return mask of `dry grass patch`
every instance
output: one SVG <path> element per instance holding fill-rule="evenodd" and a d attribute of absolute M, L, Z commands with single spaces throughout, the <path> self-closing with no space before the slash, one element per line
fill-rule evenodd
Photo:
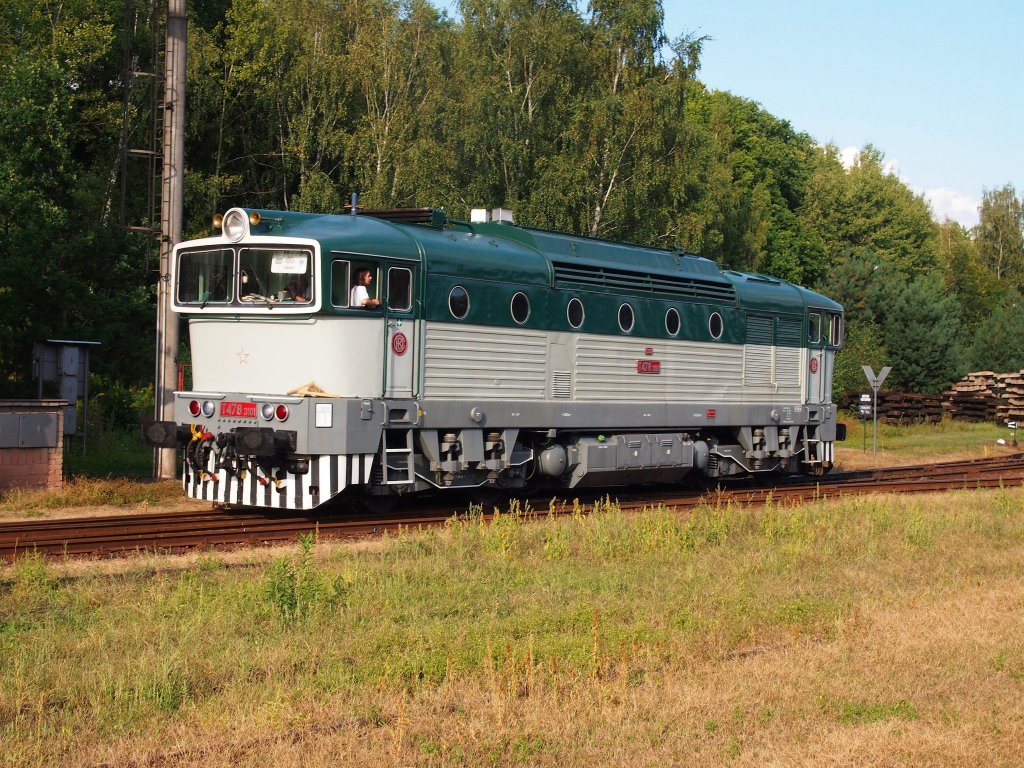
<path fill-rule="evenodd" d="M 64 481 L 61 489 L 32 490 L 14 489 L 0 493 L 0 520 L 12 520 L 28 518 L 80 516 L 94 516 L 106 514 L 122 514 L 130 510 L 162 509 L 179 506 L 196 507 L 198 503 L 186 497 L 179 481 L 161 481 L 155 482 L 121 478 L 96 479 L 92 478 L 73 477 Z"/>
<path fill-rule="evenodd" d="M 903 765 L 1015 764 L 1024 737 L 1024 518 L 1024 494 L 1017 489 L 908 498 L 868 497 L 797 507 L 706 507 L 687 518 L 662 508 L 627 516 L 610 503 L 595 515 L 524 522 L 517 508 L 490 526 L 475 518 L 453 524 L 445 531 L 407 532 L 375 549 L 323 548 L 309 540 L 267 563 L 234 570 L 209 556 L 181 573 L 90 575 L 64 582 L 46 562 L 30 557 L 18 564 L 0 593 L 0 761 L 8 765 L 422 765 L 426 766 Z"/>

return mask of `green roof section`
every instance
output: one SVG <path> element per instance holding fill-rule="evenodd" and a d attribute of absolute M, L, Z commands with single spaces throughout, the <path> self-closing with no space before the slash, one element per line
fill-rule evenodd
<path fill-rule="evenodd" d="M 439 209 L 401 209 L 339 214 L 318 214 L 245 209 L 259 213 L 261 222 L 250 227 L 253 235 L 299 237 L 319 241 L 325 257 L 331 253 L 353 253 L 423 262 L 430 274 L 472 277 L 477 280 L 532 286 L 548 286 L 559 289 L 645 296 L 733 306 L 780 313 L 802 312 L 810 307 L 841 313 L 841 305 L 817 293 L 775 277 L 720 269 L 715 262 L 692 253 L 565 234 L 502 222 L 474 223 L 450 220 Z"/>

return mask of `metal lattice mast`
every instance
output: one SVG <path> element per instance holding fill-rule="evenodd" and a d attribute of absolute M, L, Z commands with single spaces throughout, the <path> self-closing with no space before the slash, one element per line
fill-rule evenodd
<path fill-rule="evenodd" d="M 178 317 L 171 311 L 171 257 L 173 248 L 181 239 L 183 205 L 186 51 L 186 0 L 169 0 L 166 29 L 165 62 L 165 82 L 163 120 L 163 165 L 160 221 L 161 225 L 159 274 L 157 286 L 157 316 L 155 388 L 157 419 L 173 420 L 173 393 L 177 385 L 177 368 L 179 337 Z M 163 479 L 173 479 L 177 473 L 176 451 L 172 449 L 156 449 L 153 476 Z"/>

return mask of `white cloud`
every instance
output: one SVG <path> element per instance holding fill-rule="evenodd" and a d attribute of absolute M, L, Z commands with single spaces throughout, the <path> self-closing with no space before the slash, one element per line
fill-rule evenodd
<path fill-rule="evenodd" d="M 948 188 L 937 188 L 925 190 L 911 186 L 912 191 L 916 194 L 923 195 L 932 207 L 933 218 L 940 223 L 948 218 L 957 222 L 969 229 L 977 225 L 980 200 Z M 849 170 L 857 160 L 861 147 L 849 146 L 839 150 L 841 161 L 845 169 Z M 884 173 L 900 177 L 899 160 L 885 159 L 883 167 Z"/>
<path fill-rule="evenodd" d="M 976 226 L 978 222 L 978 209 L 981 201 L 951 189 L 945 188 L 936 188 L 924 190 L 924 197 L 932 205 L 933 217 L 937 221 L 941 222 L 948 218 L 958 222 L 965 227 L 970 228 Z"/>
<path fill-rule="evenodd" d="M 850 170 L 858 158 L 862 148 L 854 146 L 847 146 L 839 150 L 840 159 L 845 169 Z M 883 158 L 882 169 L 885 174 L 899 177 L 900 173 L 899 164 L 898 160 L 894 159 Z"/>

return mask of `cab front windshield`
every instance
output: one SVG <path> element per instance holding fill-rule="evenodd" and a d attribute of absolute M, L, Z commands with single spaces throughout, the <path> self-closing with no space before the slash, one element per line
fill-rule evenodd
<path fill-rule="evenodd" d="M 212 304 L 252 304 L 307 303 L 312 302 L 312 254 L 308 250 L 273 248 L 218 249 L 186 251 L 179 255 L 177 275 L 177 300 L 179 304 L 198 304 L 202 307 Z"/>

